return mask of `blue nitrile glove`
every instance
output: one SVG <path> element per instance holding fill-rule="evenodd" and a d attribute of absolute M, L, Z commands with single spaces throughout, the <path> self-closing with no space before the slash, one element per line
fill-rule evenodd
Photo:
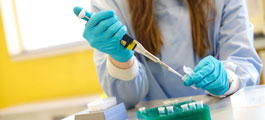
<path fill-rule="evenodd" d="M 209 92 L 214 95 L 221 95 L 225 94 L 228 90 L 229 89 L 229 85 L 227 77 L 227 73 L 222 63 L 218 60 L 211 56 L 207 56 L 206 58 L 202 59 L 199 63 L 194 69 L 194 74 L 193 74 L 187 78 L 187 79 L 184 83 L 185 86 L 190 86 L 194 84 L 195 84 L 195 87 L 200 88 L 201 88 L 208 91 Z"/>
<path fill-rule="evenodd" d="M 83 36 L 89 43 L 91 47 L 95 48 L 100 51 L 108 54 L 115 60 L 121 62 L 127 62 L 133 55 L 133 51 L 131 51 L 124 47 L 120 44 L 120 41 L 125 34 L 127 33 L 127 29 L 119 20 L 117 16 L 115 16 L 113 11 L 101 11 L 101 12 L 93 14 L 90 18 L 86 25 L 83 35 Z M 79 13 L 82 9 L 82 7 L 80 11 L 78 7 L 77 7 L 75 8 L 74 9 L 74 13 L 78 16 Z M 90 15 L 92 14 L 87 12 L 86 14 Z"/>

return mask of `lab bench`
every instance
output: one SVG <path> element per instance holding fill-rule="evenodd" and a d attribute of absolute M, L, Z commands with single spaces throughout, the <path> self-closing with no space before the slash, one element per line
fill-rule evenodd
<path fill-rule="evenodd" d="M 222 99 L 219 98 L 206 95 L 194 96 L 190 97 L 186 97 L 171 99 L 169 100 L 175 100 L 184 101 L 190 99 L 197 101 L 204 101 L 204 104 L 208 105 L 210 108 L 210 112 L 212 120 L 248 120 L 252 119 L 259 120 L 265 120 L 265 94 L 260 94 L 261 98 L 257 99 L 264 102 L 263 106 L 261 107 L 251 107 L 250 109 L 256 112 L 251 112 L 251 116 L 249 113 L 248 115 L 248 110 L 243 110 L 247 108 L 233 109 L 231 101 L 231 97 L 227 97 Z M 141 102 L 132 109 L 127 110 L 129 120 L 133 120 L 137 119 L 136 112 L 139 110 L 137 109 L 142 107 L 151 108 L 161 106 L 163 105 L 163 101 L 164 101 L 168 100 L 166 99 L 162 100 L 157 100 L 146 102 Z M 265 37 L 263 36 L 261 37 L 255 37 L 254 45 L 260 57 L 261 57 L 262 61 L 265 61 Z M 261 78 L 261 84 L 265 83 L 264 77 L 265 73 L 264 69 Z M 74 115 L 72 115 L 62 120 L 74 120 Z M 82 111 L 78 113 L 85 113 L 88 111 L 86 110 Z M 265 90 L 263 89 L 262 93 L 265 93 Z M 248 96 L 243 97 L 247 99 Z"/>
<path fill-rule="evenodd" d="M 208 105 L 210 108 L 211 118 L 214 120 L 234 120 L 233 117 L 233 113 L 229 97 L 222 99 L 220 99 L 215 97 L 204 95 L 200 95 L 202 96 L 195 96 L 189 97 L 177 98 L 177 100 L 182 101 L 189 100 L 187 99 L 192 99 L 196 101 L 204 101 L 204 104 Z M 137 109 L 143 107 L 149 108 L 161 106 L 163 105 L 163 101 L 166 101 L 164 100 L 153 100 L 155 101 L 144 102 L 140 102 L 135 108 L 127 110 L 129 120 L 135 120 L 137 119 L 136 112 L 139 110 Z M 74 115 L 72 115 L 62 120 L 74 120 Z M 84 113 L 88 111 L 86 110 L 82 111 L 79 113 Z"/>
<path fill-rule="evenodd" d="M 219 98 L 211 96 L 205 95 L 186 97 L 170 99 L 169 100 L 187 101 L 188 100 L 202 101 L 207 105 L 210 107 L 210 111 L 211 117 L 212 120 L 251 120 L 249 119 L 258 120 L 264 120 L 265 118 L 265 87 L 264 85 L 262 86 L 253 86 L 242 89 L 237 92 L 231 96 L 224 98 Z M 138 111 L 138 108 L 144 107 L 148 108 L 152 108 L 165 105 L 163 103 L 163 102 L 169 99 L 166 99 L 162 100 L 157 100 L 146 102 L 141 102 L 133 108 L 128 110 L 127 111 L 129 120 L 136 120 L 137 118 L 136 112 Z M 72 115 L 62 120 L 74 120 L 74 115 Z M 84 113 L 88 111 L 86 110 L 85 110 L 79 113 Z"/>

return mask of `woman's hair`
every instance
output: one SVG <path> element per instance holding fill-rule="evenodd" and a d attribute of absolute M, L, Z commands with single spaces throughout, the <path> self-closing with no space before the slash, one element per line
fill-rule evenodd
<path fill-rule="evenodd" d="M 158 55 L 160 52 L 161 47 L 163 43 L 159 29 L 154 16 L 154 6 L 153 1 L 155 0 L 127 0 L 128 3 L 131 16 L 132 25 L 136 36 L 136 39 L 149 51 L 153 54 Z M 192 28 L 193 46 L 194 51 L 201 57 L 204 57 L 206 53 L 207 49 L 210 49 L 210 45 L 208 35 L 208 23 L 215 18 L 216 10 L 215 6 L 214 5 L 211 0 L 185 0 L 189 10 Z"/>

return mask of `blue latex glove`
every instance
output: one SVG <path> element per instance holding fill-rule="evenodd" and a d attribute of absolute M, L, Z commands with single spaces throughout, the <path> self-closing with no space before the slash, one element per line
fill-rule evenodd
<path fill-rule="evenodd" d="M 89 43 L 91 47 L 95 48 L 100 51 L 108 54 L 115 60 L 121 62 L 127 62 L 133 55 L 133 51 L 131 51 L 124 47 L 120 44 L 120 41 L 125 34 L 127 33 L 127 29 L 119 20 L 117 16 L 115 16 L 113 11 L 103 11 L 94 14 L 87 12 L 86 11 L 86 15 L 90 17 L 89 21 L 87 23 L 84 31 L 83 36 Z M 78 16 L 79 13 L 82 9 L 83 8 L 75 7 L 74 9 L 74 13 Z M 86 20 L 88 19 L 83 19 Z"/>
<path fill-rule="evenodd" d="M 187 78 L 187 79 L 184 83 L 185 86 L 190 86 L 194 84 L 195 84 L 195 87 L 204 89 L 205 90 L 206 90 L 212 94 L 217 95 L 221 95 L 225 94 L 228 90 L 229 89 L 229 85 L 227 77 L 227 73 L 222 63 L 218 60 L 211 56 L 207 56 L 206 58 L 202 59 L 199 63 L 194 69 L 194 74 L 193 74 Z"/>

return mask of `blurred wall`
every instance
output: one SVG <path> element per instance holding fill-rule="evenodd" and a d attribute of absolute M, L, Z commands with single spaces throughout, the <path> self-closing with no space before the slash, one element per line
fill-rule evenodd
<path fill-rule="evenodd" d="M 68 97 L 71 96 L 76 96 L 94 93 L 98 93 L 102 92 L 100 87 L 93 62 L 93 55 L 92 51 L 86 51 L 63 55 L 37 59 L 18 62 L 12 62 L 8 54 L 4 33 L 1 13 L 0 15 L 0 108 L 4 108 L 10 106 L 18 104 L 26 103 L 34 101 L 45 100 Z"/>

